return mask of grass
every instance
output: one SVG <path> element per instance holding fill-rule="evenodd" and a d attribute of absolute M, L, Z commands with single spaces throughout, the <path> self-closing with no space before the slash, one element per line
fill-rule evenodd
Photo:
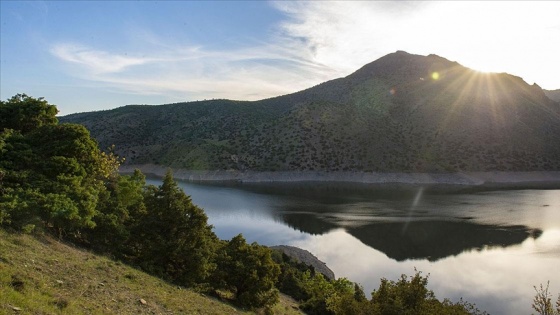
<path fill-rule="evenodd" d="M 0 228 L 0 314 L 254 314 L 236 308 L 217 299 L 205 296 L 191 290 L 173 285 L 119 262 L 64 244 L 49 236 L 36 236 L 8 233 Z M 302 314 L 297 309 L 297 303 L 283 295 L 280 302 L 274 308 L 274 314 Z"/>

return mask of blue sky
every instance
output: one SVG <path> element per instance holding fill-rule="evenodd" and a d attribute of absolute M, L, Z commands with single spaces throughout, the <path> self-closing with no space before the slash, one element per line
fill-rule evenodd
<path fill-rule="evenodd" d="M 434 53 L 477 70 L 511 73 L 547 89 L 560 89 L 560 2 L 551 1 L 447 2 L 361 1 L 329 2 L 203 1 L 0 1 L 0 99 L 4 100 L 18 93 L 44 98 L 58 106 L 61 114 L 114 108 L 128 104 L 156 104 L 218 98 L 255 100 L 294 92 L 331 79 L 348 75 L 365 64 L 397 50 L 424 55 Z"/>

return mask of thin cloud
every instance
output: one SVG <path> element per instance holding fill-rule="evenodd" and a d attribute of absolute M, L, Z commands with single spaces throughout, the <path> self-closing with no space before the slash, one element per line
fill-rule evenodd
<path fill-rule="evenodd" d="M 150 30 L 131 28 L 127 35 L 138 41 L 140 49 L 129 55 L 112 51 L 106 51 L 74 43 L 59 43 L 51 47 L 50 52 L 61 61 L 78 67 L 72 68 L 70 74 L 79 78 L 105 84 L 107 88 L 142 95 L 158 95 L 181 100 L 220 98 L 255 100 L 298 91 L 328 80 L 347 75 L 367 63 L 396 50 L 404 50 L 418 54 L 434 53 L 479 70 L 507 72 L 524 77 L 530 83 L 535 81 L 545 88 L 560 88 L 560 83 L 555 75 L 560 72 L 560 66 L 556 56 L 560 55 L 560 33 L 557 18 L 560 14 L 559 3 L 510 2 L 377 2 L 358 1 L 354 2 L 274 2 L 273 6 L 288 17 L 263 41 L 252 40 L 239 48 L 227 50 L 213 50 L 197 44 L 181 45 Z"/>
<path fill-rule="evenodd" d="M 94 50 L 81 45 L 67 44 L 59 44 L 51 47 L 51 53 L 62 60 L 82 66 L 86 68 L 94 74 L 111 73 L 121 72 L 122 71 L 129 67 L 141 65 L 156 61 L 155 59 L 116 55 L 103 51 Z"/>
<path fill-rule="evenodd" d="M 385 2 L 375 1 L 335 2 L 275 2 L 274 6 L 290 17 L 280 26 L 286 38 L 298 39 L 301 49 L 307 50 L 312 56 L 314 62 L 327 64 L 340 73 L 346 75 L 367 63 L 396 50 L 403 50 L 419 54 L 437 54 L 478 70 L 506 72 L 521 76 L 531 83 L 536 81 L 544 86 L 560 86 L 556 73 L 560 72 L 560 64 L 555 56 L 560 56 L 560 32 L 556 28 L 560 11 L 560 2 L 452 2 L 448 1 L 430 2 Z"/>
<path fill-rule="evenodd" d="M 135 53 L 143 57 L 128 56 L 92 49 L 81 45 L 62 43 L 53 46 L 50 53 L 66 63 L 77 65 L 82 72 L 72 68 L 71 74 L 82 79 L 105 83 L 112 89 L 119 89 L 133 94 L 156 95 L 171 95 L 176 99 L 188 100 L 218 98 L 226 98 L 246 100 L 256 100 L 293 92 L 319 83 L 332 77 L 332 68 L 314 62 L 302 55 L 288 43 L 281 45 L 271 42 L 261 42 L 256 45 L 227 51 L 216 51 L 206 50 L 200 46 L 174 46 L 157 39 L 150 33 L 152 45 L 148 45 L 151 50 Z"/>

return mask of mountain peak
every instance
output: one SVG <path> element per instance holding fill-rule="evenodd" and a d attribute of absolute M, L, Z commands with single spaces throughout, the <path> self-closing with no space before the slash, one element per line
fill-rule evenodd
<path fill-rule="evenodd" d="M 348 76 L 348 78 L 359 81 L 367 80 L 376 77 L 387 79 L 395 78 L 395 80 L 405 78 L 409 78 L 406 80 L 428 77 L 433 71 L 444 71 L 452 68 L 459 67 L 464 68 L 459 64 L 434 54 L 426 56 L 413 54 L 400 50 L 382 57 L 364 66 Z"/>
<path fill-rule="evenodd" d="M 233 102 L 224 100 L 212 102 L 195 102 L 172 106 L 124 108 L 119 111 L 78 116 L 65 120 L 84 123 L 104 148 L 115 143 L 118 153 L 131 164 L 157 163 L 177 168 L 207 170 L 341 171 L 424 172 L 487 171 L 535 171 L 560 170 L 560 147 L 556 145 L 560 139 L 560 105 L 548 99 L 538 86 L 530 86 L 520 78 L 507 74 L 481 73 L 434 54 L 425 56 L 396 51 L 368 64 L 346 77 L 329 81 L 296 93 L 254 102 Z M 130 126 L 148 126 L 141 130 L 133 130 Z"/>

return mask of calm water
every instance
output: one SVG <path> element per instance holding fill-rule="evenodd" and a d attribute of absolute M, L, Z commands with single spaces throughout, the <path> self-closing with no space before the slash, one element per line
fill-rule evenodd
<path fill-rule="evenodd" d="M 412 275 L 415 268 L 430 276 L 429 286 L 440 299 L 447 297 L 456 302 L 461 297 L 492 314 L 530 314 L 532 298 L 535 292 L 533 286 L 550 281 L 550 287 L 555 299 L 560 290 L 560 190 L 516 190 L 469 193 L 434 192 L 420 187 L 385 189 L 376 188 L 306 184 L 293 185 L 209 186 L 180 182 L 181 187 L 192 197 L 193 202 L 204 208 L 219 237 L 227 240 L 241 232 L 249 242 L 256 241 L 265 245 L 292 245 L 308 250 L 329 266 L 338 277 L 345 277 L 363 285 L 367 293 L 378 287 L 380 278 L 397 279 L 402 273 Z"/>

